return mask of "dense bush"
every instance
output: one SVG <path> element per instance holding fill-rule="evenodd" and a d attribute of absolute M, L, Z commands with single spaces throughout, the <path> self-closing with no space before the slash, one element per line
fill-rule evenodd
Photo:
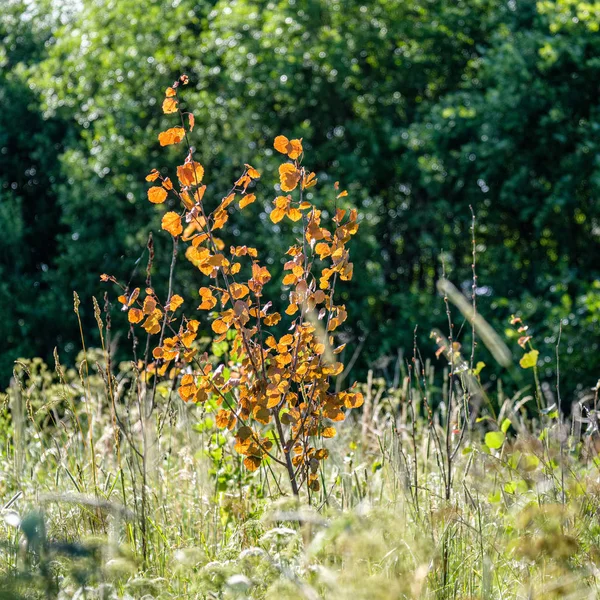
<path fill-rule="evenodd" d="M 511 313 L 521 311 L 547 344 L 539 349 L 541 362 L 551 372 L 559 322 L 563 322 L 562 346 L 565 391 L 591 385 L 598 376 L 597 328 L 600 272 L 593 253 L 598 244 L 600 168 L 599 164 L 600 110 L 597 92 L 600 18 L 586 5 L 564 0 L 557 2 L 442 1 L 308 2 L 182 2 L 86 1 L 76 10 L 58 1 L 24 9 L 26 2 L 11 0 L 0 18 L 0 89 L 6 108 L 0 116 L 2 263 L 0 333 L 8 346 L 0 365 L 4 382 L 17 355 L 50 354 L 55 344 L 66 358 L 79 350 L 77 321 L 69 317 L 72 288 L 81 293 L 86 329 L 93 330 L 90 296 L 98 293 L 98 272 L 129 274 L 143 251 L 149 230 L 159 228 L 159 213 L 145 203 L 146 164 L 168 165 L 152 133 L 165 125 L 155 94 L 155 80 L 186 72 L 192 81 L 189 97 L 199 129 L 197 154 L 211 176 L 208 192 L 222 193 L 249 155 L 262 157 L 256 165 L 270 181 L 278 163 L 269 143 L 278 133 L 305 139 L 317 173 L 333 171 L 360 205 L 363 222 L 354 255 L 362 275 L 347 290 L 349 353 L 367 336 L 355 373 L 382 356 L 411 347 L 415 322 L 426 339 L 430 328 L 446 321 L 443 305 L 433 299 L 443 256 L 448 277 L 467 292 L 470 284 L 470 204 L 479 218 L 477 237 L 480 311 L 501 331 Z M 279 257 L 290 242 L 261 225 L 267 214 L 257 203 L 252 227 L 231 217 L 240 239 Z M 157 251 L 165 269 L 169 263 L 158 235 Z M 183 278 L 179 289 L 197 289 L 197 282 Z"/>

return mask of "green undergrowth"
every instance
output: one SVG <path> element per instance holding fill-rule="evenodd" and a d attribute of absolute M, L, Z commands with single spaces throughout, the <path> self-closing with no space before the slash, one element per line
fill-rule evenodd
<path fill-rule="evenodd" d="M 156 409 L 150 418 L 141 418 L 132 366 L 120 365 L 112 382 L 114 403 L 107 404 L 108 379 L 102 366 L 103 353 L 91 350 L 76 370 L 51 369 L 39 360 L 18 363 L 0 415 L 0 599 L 49 598 L 275 598 L 279 599 L 516 598 L 594 598 L 598 594 L 600 549 L 600 475 L 593 398 L 574 407 L 570 420 L 551 407 L 532 419 L 535 397 L 526 390 L 503 401 L 497 415 L 483 407 L 464 433 L 446 427 L 443 387 L 435 387 L 436 373 L 426 364 L 428 395 L 407 376 L 398 389 L 372 378 L 362 388 L 366 399 L 363 414 L 345 420 L 337 437 L 327 442 L 332 451 L 318 493 L 293 500 L 285 474 L 275 464 L 251 474 L 244 470 L 227 431 L 216 429 L 212 418 L 217 407 L 186 405 L 165 386 L 158 389 Z M 448 485 L 447 430 L 453 454 Z M 423 402 L 436 403 L 430 416 Z"/>

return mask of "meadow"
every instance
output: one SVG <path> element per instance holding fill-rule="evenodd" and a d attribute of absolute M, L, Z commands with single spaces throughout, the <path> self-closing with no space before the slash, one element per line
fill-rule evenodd
<path fill-rule="evenodd" d="M 470 300 L 443 277 L 437 283 L 449 330 L 430 332 L 436 359 L 423 359 L 415 330 L 412 357 L 399 353 L 384 378 L 369 371 L 365 382 L 348 383 L 353 361 L 335 331 L 348 317 L 335 288 L 352 280 L 351 239 L 359 230 L 358 214 L 337 181 L 329 193 L 332 203 L 318 208 L 309 190 L 319 182 L 307 166 L 302 140 L 276 136 L 273 148 L 283 156 L 279 171 L 279 191 L 268 214 L 272 224 L 301 225 L 295 244 L 288 249 L 279 298 L 285 318 L 264 296 L 271 274 L 253 247 L 232 245 L 227 259 L 224 240 L 232 206 L 241 212 L 258 199 L 254 191 L 261 174 L 248 163 L 222 200 L 205 198 L 204 170 L 189 142 L 195 120 L 181 99 L 190 78 L 182 74 L 166 91 L 161 109 L 182 125 L 159 133 L 160 146 L 183 145 L 186 157 L 177 170 L 177 187 L 165 173 L 152 168 L 147 176 L 149 203 L 162 205 L 171 194 L 180 206 L 163 214 L 160 234 L 172 237 L 169 279 L 165 299 L 155 290 L 153 236 L 148 239 L 144 290 L 102 273 L 98 282 L 111 286 L 102 308 L 94 297 L 93 304 L 101 348 L 87 348 L 80 315 L 81 298 L 74 292 L 73 317 L 80 326 L 82 349 L 73 367 L 63 366 L 56 350 L 53 369 L 41 359 L 18 359 L 3 403 L 2 490 L 2 598 L 496 598 L 596 597 L 598 576 L 598 449 L 598 385 L 565 410 L 560 393 L 560 334 L 556 343 L 556 381 L 541 380 L 536 338 L 520 316 L 511 316 L 508 331 L 519 349 L 518 368 L 508 346 L 477 310 L 477 220 L 472 210 L 471 236 L 472 288 Z M 506 393 L 501 379 L 486 380 L 486 364 L 476 359 L 480 343 L 509 374 L 517 368 L 528 375 L 531 385 Z M 197 309 L 174 291 L 174 272 L 182 253 L 202 281 Z M 120 333 L 113 323 L 112 303 L 126 313 L 132 360 L 118 363 L 114 357 Z M 198 318 L 207 318 L 213 333 L 204 337 Z"/>
<path fill-rule="evenodd" d="M 600 594 L 600 463 L 599 372 L 600 275 L 596 249 L 600 236 L 600 107 L 598 100 L 599 4 L 574 1 L 263 0 L 6 0 L 0 16 L 0 419 L 0 600 L 305 599 L 344 600 L 597 598 Z"/>
<path fill-rule="evenodd" d="M 5 401 L 0 479 L 2 499 L 1 598 L 470 598 L 596 598 L 599 583 L 600 529 L 597 518 L 600 493 L 595 418 L 596 390 L 568 420 L 551 405 L 536 414 L 534 387 L 505 398 L 500 383 L 493 391 L 480 389 L 472 396 L 493 400 L 500 408 L 497 415 L 483 404 L 464 435 L 449 430 L 447 373 L 437 373 L 431 364 L 412 363 L 416 376 L 412 377 L 399 362 L 397 387 L 372 377 L 360 387 L 366 399 L 362 413 L 347 418 L 330 444 L 331 458 L 321 474 L 321 490 L 294 498 L 284 468 L 276 464 L 250 474 L 233 448 L 232 437 L 215 426 L 215 402 L 199 406 L 183 403 L 166 383 L 159 386 L 155 411 L 149 419 L 140 414 L 135 373 L 127 363 L 115 367 L 113 392 L 107 386 L 105 352 L 91 350 L 81 358 L 79 370 L 47 367 L 40 359 L 19 363 Z M 425 401 L 439 407 L 428 417 Z"/>

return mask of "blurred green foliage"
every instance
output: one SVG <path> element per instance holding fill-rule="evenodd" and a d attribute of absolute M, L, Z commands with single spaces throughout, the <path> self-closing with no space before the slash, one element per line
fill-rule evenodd
<path fill-rule="evenodd" d="M 161 209 L 146 202 L 144 176 L 150 168 L 173 169 L 180 157 L 159 148 L 156 133 L 170 123 L 160 110 L 161 91 L 183 71 L 191 77 L 185 98 L 196 117 L 194 141 L 207 174 L 207 202 L 219 200 L 246 161 L 264 173 L 250 217 L 231 216 L 237 243 L 252 243 L 277 262 L 294 234 L 265 222 L 278 162 L 271 149 L 276 134 L 303 138 L 309 164 L 319 175 L 318 199 L 327 209 L 335 179 L 350 191 L 348 202 L 359 206 L 364 224 L 352 249 L 358 277 L 340 291 L 351 313 L 346 327 L 350 352 L 366 336 L 356 373 L 401 349 L 411 354 L 414 324 L 419 324 L 423 352 L 433 351 L 426 334 L 446 322 L 445 308 L 434 292 L 444 262 L 447 276 L 468 295 L 471 287 L 470 207 L 477 213 L 478 310 L 502 332 L 509 314 L 520 311 L 540 338 L 540 365 L 547 376 L 552 374 L 558 327 L 562 321 L 562 381 L 567 392 L 594 384 L 600 368 L 598 321 L 600 314 L 600 102 L 597 95 L 600 70 L 600 11 L 597 3 L 478 0 L 393 0 L 179 1 L 99 0 L 30 2 L 9 0 L 0 17 L 0 229 L 0 335 L 4 341 L 0 372 L 5 380 L 16 356 L 49 355 L 56 344 L 62 355 L 75 357 L 80 345 L 76 320 L 71 316 L 72 290 L 77 289 L 85 305 L 84 323 L 93 337 L 92 295 L 102 296 L 98 275 L 104 271 L 126 280 L 142 254 L 149 231 L 158 231 Z M 191 268 L 178 269 L 177 290 L 198 289 L 199 279 Z M 170 252 L 168 235 L 157 234 L 158 270 L 167 270 Z"/>

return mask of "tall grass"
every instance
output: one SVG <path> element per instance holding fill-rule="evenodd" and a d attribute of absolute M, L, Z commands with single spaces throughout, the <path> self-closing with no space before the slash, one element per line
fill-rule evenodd
<path fill-rule="evenodd" d="M 287 492 L 285 471 L 275 464 L 251 474 L 244 470 L 228 436 L 213 424 L 217 405 L 190 406 L 179 401 L 171 384 L 157 384 L 154 410 L 148 417 L 139 401 L 141 380 L 132 364 L 111 365 L 108 339 L 104 349 L 82 351 L 77 369 L 63 369 L 57 358 L 54 371 L 39 360 L 18 362 L 1 414 L 0 499 L 3 519 L 0 523 L 0 598 L 382 598 L 589 598 L 597 596 L 600 552 L 598 431 L 595 394 L 575 403 L 569 419 L 545 400 L 541 413 L 536 408 L 537 386 L 506 398 L 500 384 L 491 392 L 471 370 L 436 372 L 431 363 L 421 361 L 417 347 L 409 361 L 398 360 L 392 382 L 371 374 L 363 387 L 365 410 L 342 425 L 339 436 L 329 442 L 332 457 L 322 475 L 320 491 L 297 501 Z M 463 360 L 458 349 L 448 344 L 455 361 Z"/>

